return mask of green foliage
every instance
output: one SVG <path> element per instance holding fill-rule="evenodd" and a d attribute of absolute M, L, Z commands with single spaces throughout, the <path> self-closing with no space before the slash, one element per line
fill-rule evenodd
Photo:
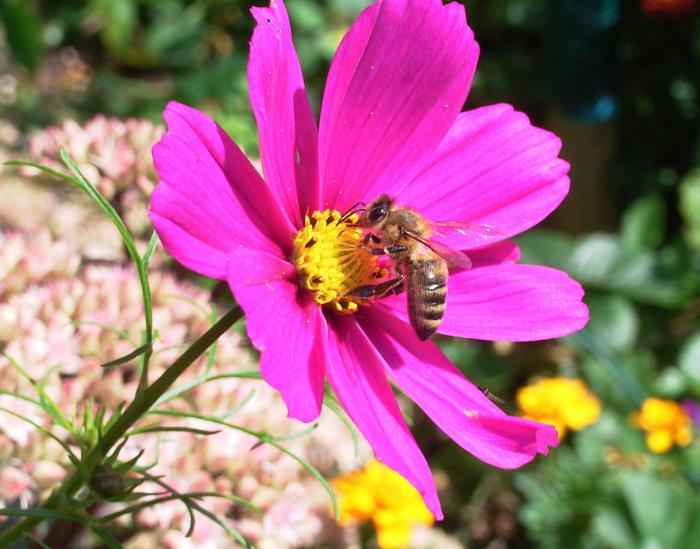
<path fill-rule="evenodd" d="M 507 347 L 448 338 L 439 342 L 446 354 L 476 383 L 504 399 L 504 408 L 514 412 L 514 391 L 537 375 L 564 374 L 584 378 L 603 404 L 603 417 L 596 425 L 569 435 L 560 447 L 513 477 L 524 500 L 519 515 L 532 544 L 539 547 L 692 548 L 700 536 L 698 489 L 700 485 L 699 443 L 658 457 L 647 450 L 643 434 L 628 421 L 646 396 L 700 399 L 700 140 L 698 135 L 700 75 L 700 28 L 693 13 L 685 17 L 651 16 L 640 11 L 639 4 L 597 0 L 591 4 L 522 0 L 495 0 L 464 3 L 482 50 L 468 106 L 508 102 L 527 112 L 538 125 L 551 126 L 552 113 L 565 112 L 568 121 L 613 125 L 617 141 L 606 177 L 619 219 L 619 229 L 573 236 L 551 229 L 535 229 L 518 238 L 524 261 L 561 268 L 584 284 L 592 321 L 584 332 L 555 342 Z M 90 67 L 89 83 L 83 93 L 39 89 L 35 81 L 20 80 L 16 103 L 5 106 L 8 117 L 23 131 L 70 116 L 82 120 L 98 112 L 125 117 L 136 115 L 159 120 L 167 99 L 181 100 L 211 114 L 249 155 L 257 156 L 257 130 L 247 96 L 247 46 L 253 26 L 247 3 L 234 0 L 90 0 L 86 2 L 0 0 L 0 15 L 11 55 L 29 71 L 39 71 L 43 57 L 72 47 Z M 196 513 L 218 522 L 240 545 L 248 542 L 198 503 L 213 493 L 180 493 L 148 471 L 151 464 L 118 461 L 119 447 L 130 437 L 153 431 L 183 430 L 206 436 L 220 429 L 236 428 L 234 415 L 256 395 L 252 392 L 222 417 L 200 417 L 214 426 L 211 430 L 158 425 L 169 404 L 199 386 L 230 377 L 259 378 L 258 371 L 212 374 L 210 367 L 202 375 L 169 384 L 143 413 L 151 417 L 144 423 L 126 425 L 123 408 L 110 417 L 88 405 L 81 417 L 66 417 L 44 389 L 43 380 L 30 379 L 33 395 L 12 395 L 42 410 L 80 446 L 81 457 L 47 428 L 36 424 L 63 445 L 77 472 L 62 488 L 52 508 L 2 511 L 9 516 L 76 521 L 92 528 L 106 546 L 115 546 L 109 525 L 118 517 L 174 498 L 182 502 L 194 527 Z M 417 416 L 413 428 L 432 465 L 450 480 L 443 496 L 449 513 L 444 527 L 464 539 L 470 538 L 465 509 L 473 512 L 510 487 L 512 477 L 486 469 L 455 448 L 445 449 L 444 437 Z M 318 114 L 327 69 L 343 31 L 369 0 L 291 0 L 287 3 L 312 105 Z M 112 368 L 134 360 L 141 362 L 142 396 L 156 333 L 151 317 L 147 270 L 157 239 L 155 233 L 142 257 L 118 214 L 64 155 L 67 174 L 38 167 L 84 190 L 112 220 L 139 271 L 146 314 L 142 340 L 130 341 L 132 351 L 103 365 Z M 124 509 L 94 521 L 85 510 L 89 504 L 103 498 L 128 502 Z M 147 497 L 134 490 L 145 478 L 167 491 L 160 497 Z M 249 432 L 261 442 L 284 449 L 284 440 L 269 433 Z M 120 486 L 108 494 L 93 476 L 112 475 Z M 329 391 L 324 401 L 357 433 Z M 70 498 L 82 484 L 93 487 L 89 497 L 78 502 Z M 309 464 L 301 463 L 329 489 L 327 484 Z M 207 350 L 208 364 L 213 364 L 216 345 Z M 217 311 L 203 311 L 207 315 L 216 323 Z M 125 338 L 115 327 L 100 326 Z M 565 137 L 563 158 L 570 158 Z M 581 184 L 574 175 L 572 189 Z"/>
<path fill-rule="evenodd" d="M 662 196 L 658 193 L 653 193 L 638 199 L 626 210 L 621 220 L 621 239 L 626 248 L 634 250 L 655 249 L 663 243 L 665 232 L 666 210 Z"/>
<path fill-rule="evenodd" d="M 126 248 L 136 268 L 141 286 L 144 309 L 145 328 L 142 346 L 142 353 L 138 348 L 127 356 L 127 361 L 138 356 L 142 356 L 139 392 L 143 391 L 148 381 L 148 363 L 152 353 L 153 333 L 152 299 L 147 272 L 148 262 L 141 257 L 137 249 L 135 241 L 118 212 L 110 203 L 82 173 L 78 167 L 62 148 L 60 154 L 61 159 L 68 170 L 72 173 L 72 177 L 42 165 L 31 162 L 25 162 L 9 161 L 8 165 L 22 165 L 31 166 L 72 184 L 84 191 L 103 211 L 110 219 L 119 233 Z M 147 249 L 145 257 L 150 260 L 156 241 L 152 236 Z M 124 356 L 116 362 L 125 361 Z"/>
<path fill-rule="evenodd" d="M 635 541 L 627 547 L 645 547 L 660 546 L 671 549 L 692 548 L 698 540 L 692 536 L 700 507 L 700 503 L 689 487 L 677 479 L 664 479 L 647 472 L 637 471 L 625 471 L 619 477 L 620 486 L 625 505 L 632 518 L 632 523 L 636 532 Z"/>
<path fill-rule="evenodd" d="M 679 192 L 680 196 L 679 207 L 685 223 L 685 232 L 689 245 L 695 250 L 700 250 L 700 169 L 696 169 L 684 177 L 679 187 Z"/>
<path fill-rule="evenodd" d="M 628 247 L 622 237 L 611 234 L 592 234 L 576 238 L 543 230 L 533 230 L 517 238 L 517 242 L 521 245 L 523 262 L 549 265 L 566 271 L 589 288 L 614 292 L 637 302 L 667 308 L 681 308 L 699 289 L 698 279 L 687 271 L 684 261 L 687 257 L 678 257 L 672 245 L 660 251 Z M 627 242 L 633 237 L 627 236 Z"/>
<path fill-rule="evenodd" d="M 678 360 L 678 365 L 681 371 L 687 378 L 689 384 L 695 396 L 700 398 L 700 332 L 694 334 L 686 340 L 680 348 Z"/>
<path fill-rule="evenodd" d="M 41 34 L 42 28 L 41 21 L 33 9 L 31 2 L 24 0 L 0 0 L 0 20 L 3 24 L 9 48 L 16 59 L 23 65 L 32 72 L 36 70 L 40 62 L 44 47 Z"/>
<path fill-rule="evenodd" d="M 585 460 L 574 450 L 563 447 L 547 459 L 537 474 L 518 474 L 514 480 L 515 484 L 526 496 L 529 502 L 522 509 L 521 517 L 534 541 L 541 547 L 556 548 L 579 548 L 595 546 L 595 537 L 591 529 L 594 509 L 610 500 L 614 492 L 610 480 L 610 474 L 602 460 L 591 462 Z"/>

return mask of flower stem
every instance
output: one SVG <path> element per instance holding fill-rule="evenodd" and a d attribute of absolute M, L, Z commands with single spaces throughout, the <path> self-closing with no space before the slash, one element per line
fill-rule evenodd
<path fill-rule="evenodd" d="M 198 339 L 156 380 L 132 401 L 117 420 L 103 435 L 97 444 L 83 460 L 84 470 L 91 471 L 104 460 L 112 446 L 144 415 L 187 369 L 192 363 L 205 353 L 208 348 L 242 316 L 241 308 L 235 307 L 220 319 Z M 66 498 L 74 494 L 85 483 L 79 471 L 74 470 L 61 484 L 42 505 L 40 509 L 58 509 Z M 32 516 L 24 519 L 0 535 L 0 547 L 10 547 L 44 520 L 42 517 Z"/>

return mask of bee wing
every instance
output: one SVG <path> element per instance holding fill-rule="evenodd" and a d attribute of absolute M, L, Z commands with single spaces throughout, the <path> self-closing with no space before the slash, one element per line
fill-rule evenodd
<path fill-rule="evenodd" d="M 407 230 L 406 234 L 419 242 L 424 246 L 440 256 L 447 262 L 449 267 L 452 267 L 466 270 L 471 268 L 472 264 L 468 256 L 462 252 L 454 249 L 446 245 L 431 239 L 425 239 Z"/>
<path fill-rule="evenodd" d="M 431 221 L 430 225 L 433 239 L 437 239 L 452 248 L 459 249 L 465 249 L 479 247 L 501 240 L 505 237 L 505 233 L 494 226 L 468 221 L 462 222 L 446 221 Z"/>

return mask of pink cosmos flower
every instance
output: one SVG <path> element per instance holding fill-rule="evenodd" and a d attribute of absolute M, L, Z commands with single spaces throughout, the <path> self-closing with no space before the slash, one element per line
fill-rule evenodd
<path fill-rule="evenodd" d="M 272 0 L 268 8 L 252 8 L 257 24 L 252 40 L 248 73 L 251 102 L 258 125 L 264 180 L 226 133 L 207 116 L 187 106 L 170 102 L 164 114 L 169 130 L 152 152 L 160 180 L 152 197 L 150 216 L 167 250 L 182 264 L 205 276 L 227 281 L 246 315 L 249 338 L 261 354 L 261 375 L 283 395 L 290 416 L 308 422 L 319 416 L 326 378 L 349 415 L 373 447 L 376 457 L 414 483 L 437 518 L 443 517 L 430 469 L 402 417 L 389 380 L 409 396 L 449 437 L 478 458 L 499 468 L 517 468 L 559 442 L 554 427 L 507 415 L 456 369 L 432 341 L 420 342 L 408 322 L 404 295 L 364 302 L 347 296 L 348 289 L 377 279 L 377 259 L 357 245 L 362 234 L 339 217 L 359 201 L 368 202 L 384 193 L 433 220 L 471 221 L 497 226 L 489 242 L 477 241 L 467 250 L 473 269 L 450 273 L 446 312 L 438 333 L 482 340 L 530 341 L 563 336 L 584 327 L 588 317 L 581 286 L 562 272 L 544 267 L 517 264 L 519 249 L 505 239 L 540 223 L 563 199 L 569 190 L 568 164 L 558 158 L 560 139 L 531 125 L 526 116 L 503 104 L 460 113 L 473 77 L 479 51 L 461 5 L 433 0 L 383 0 L 370 6 L 359 16 L 341 42 L 328 75 L 318 129 L 308 101 L 285 7 L 281 0 Z"/>

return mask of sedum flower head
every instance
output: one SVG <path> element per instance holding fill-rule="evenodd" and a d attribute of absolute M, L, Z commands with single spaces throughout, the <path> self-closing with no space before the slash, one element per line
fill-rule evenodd
<path fill-rule="evenodd" d="M 525 417 L 553 425 L 557 430 L 560 439 L 564 437 L 568 429 L 577 431 L 598 421 L 601 414 L 601 403 L 588 389 L 582 380 L 563 377 L 555 377 L 541 379 L 530 385 L 517 389 L 516 400 L 518 406 Z"/>
<path fill-rule="evenodd" d="M 162 136 L 163 128 L 147 120 L 133 118 L 122 120 L 99 114 L 81 125 L 67 118 L 60 126 L 48 127 L 31 135 L 28 144 L 29 154 L 34 161 L 64 171 L 59 155 L 60 148 L 64 148 L 90 181 L 94 183 L 100 192 L 117 207 L 131 230 L 137 234 L 145 234 L 149 228 L 147 213 L 147 199 L 155 185 L 156 178 L 151 159 L 150 150 L 154 143 Z M 36 168 L 27 167 L 22 169 L 25 175 L 41 175 Z"/>
<path fill-rule="evenodd" d="M 653 453 L 664 453 L 669 451 L 674 445 L 687 446 L 692 442 L 692 421 L 686 410 L 680 405 L 675 402 L 654 397 L 649 397 L 644 401 L 640 411 L 632 415 L 632 423 L 646 432 L 646 444 Z"/>
<path fill-rule="evenodd" d="M 70 277 L 75 274 L 80 263 L 80 258 L 76 251 L 69 243 L 61 241 L 55 241 L 47 230 L 41 230 L 30 240 L 20 233 L 4 233 L 0 230 L 0 300 L 5 301 L 10 295 L 22 292 L 32 285 L 62 277 Z"/>
<path fill-rule="evenodd" d="M 445 313 L 437 333 L 475 339 L 521 341 L 558 337 L 578 330 L 589 320 L 580 285 L 558 270 L 518 264 L 519 248 L 507 239 L 534 226 L 552 212 L 569 191 L 568 164 L 558 158 L 561 142 L 555 135 L 532 126 L 526 116 L 503 104 L 460 113 L 474 75 L 479 50 L 461 4 L 429 0 L 379 0 L 362 11 L 339 45 L 328 76 L 318 124 L 309 104 L 284 2 L 271 0 L 269 7 L 251 9 L 257 24 L 252 38 L 248 74 L 250 97 L 259 131 L 262 177 L 228 135 L 208 115 L 173 101 L 163 114 L 169 130 L 152 150 L 159 181 L 151 199 L 150 216 L 167 251 L 182 264 L 200 274 L 226 281 L 245 314 L 248 337 L 261 354 L 261 375 L 281 393 L 291 417 L 310 423 L 320 414 L 326 379 L 380 461 L 414 484 L 437 519 L 443 517 L 430 468 L 403 419 L 390 381 L 417 403 L 442 430 L 465 449 L 489 464 L 508 469 L 520 467 L 559 442 L 552 426 L 508 416 L 461 374 L 432 341 L 420 341 L 408 320 L 406 293 L 378 299 L 355 298 L 348 287 L 373 285 L 385 272 L 355 242 L 354 226 L 343 216 L 359 202 L 367 204 L 384 194 L 431 220 L 474 222 L 499 228 L 483 238 L 443 240 L 442 244 L 467 252 L 473 268 L 450 272 Z"/>
<path fill-rule="evenodd" d="M 360 469 L 337 478 L 332 482 L 339 498 L 340 514 L 339 520 L 342 525 L 359 524 L 371 520 L 376 528 L 379 545 L 382 549 L 399 549 L 409 546 L 412 529 L 419 525 L 430 526 L 433 522 L 433 516 L 426 506 L 420 495 L 412 485 L 397 473 L 374 459 Z"/>
<path fill-rule="evenodd" d="M 77 255 L 67 252 L 67 243 L 15 233 L 3 237 L 8 245 L 0 249 L 6 282 L 15 281 L 0 302 L 0 347 L 37 379 L 45 379 L 45 390 L 69 418 L 87 397 L 110 410 L 133 397 L 138 380 L 133 363 L 105 370 L 99 364 L 131 352 L 141 337 L 143 308 L 139 283 L 133 270 L 111 265 L 76 265 Z M 180 491 L 215 491 L 252 500 L 261 512 L 238 508 L 223 498 L 207 498 L 201 505 L 250 538 L 261 549 L 333 544 L 340 534 L 327 513 L 328 497 L 319 484 L 296 460 L 252 436 L 231 429 L 205 437 L 191 433 L 145 434 L 131 437 L 119 458 L 124 462 L 144 450 L 141 463 L 154 465 L 150 472 Z M 64 449 L 31 424 L 0 409 L 0 508 L 13 502 L 25 508 L 53 490 L 70 466 Z M 286 418 L 286 408 L 278 393 L 258 380 L 228 379 L 198 386 L 163 406 L 224 418 L 245 428 L 278 436 L 288 436 L 300 432 L 299 422 Z M 181 353 L 181 344 L 192 341 L 211 325 L 207 309 L 214 306 L 208 293 L 167 273 L 151 272 L 154 322 L 159 334 L 151 364 L 155 377 Z M 183 541 L 172 546 L 182 547 L 189 543 L 218 547 L 231 545 L 223 529 L 205 517 L 198 517 L 193 541 L 184 537 L 190 524 L 187 509 L 175 500 L 143 511 L 122 525 L 135 533 L 132 547 L 165 547 L 171 538 Z M 361 444 L 356 454 L 352 436 L 337 416 L 326 410 L 320 425 L 309 434 L 288 439 L 284 446 L 328 476 L 351 469 L 369 457 L 369 449 Z M 254 362 L 237 332 L 231 329 L 218 340 L 210 375 L 254 368 Z M 16 412 L 72 443 L 64 430 L 55 428 L 47 414 L 30 402 L 0 394 L 0 407 Z M 12 368 L 6 357 L 0 357 L 0 386 L 4 390 L 34 397 L 34 388 Z M 202 358 L 182 378 L 183 385 L 207 371 L 207 358 Z M 182 420 L 158 418 L 160 425 L 182 425 Z M 27 251 L 23 259 L 17 262 L 8 249 Z M 191 427 L 212 431 L 211 423 L 191 423 Z M 161 492 L 163 487 L 150 484 L 144 491 Z M 31 264 L 46 271 L 42 279 Z M 144 424 L 152 424 L 154 417 L 144 419 Z"/>

